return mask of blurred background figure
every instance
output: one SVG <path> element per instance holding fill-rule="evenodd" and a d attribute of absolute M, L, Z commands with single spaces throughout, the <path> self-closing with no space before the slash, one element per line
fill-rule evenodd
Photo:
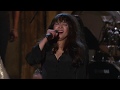
<path fill-rule="evenodd" d="M 0 55 L 4 65 L 5 63 L 5 59 L 6 53 L 8 42 L 8 40 L 12 42 L 18 38 L 18 32 L 17 29 L 18 31 L 18 27 L 19 17 L 20 11 L 11 11 L 12 12 L 14 13 L 14 20 L 13 25 L 11 30 L 10 23 L 10 11 L 6 11 L 0 11 Z"/>

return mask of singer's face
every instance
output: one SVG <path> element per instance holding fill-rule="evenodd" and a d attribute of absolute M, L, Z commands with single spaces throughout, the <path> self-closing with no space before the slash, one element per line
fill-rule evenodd
<path fill-rule="evenodd" d="M 67 35 L 68 36 L 69 27 L 67 23 L 63 21 L 64 22 L 56 22 L 54 25 L 54 30 L 58 30 L 59 34 L 59 40 L 63 40 L 66 39 Z"/>

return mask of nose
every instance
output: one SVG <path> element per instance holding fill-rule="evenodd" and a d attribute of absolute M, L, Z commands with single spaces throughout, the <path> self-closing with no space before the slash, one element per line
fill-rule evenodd
<path fill-rule="evenodd" d="M 58 27 L 61 28 L 64 26 L 61 24 L 60 23 Z"/>

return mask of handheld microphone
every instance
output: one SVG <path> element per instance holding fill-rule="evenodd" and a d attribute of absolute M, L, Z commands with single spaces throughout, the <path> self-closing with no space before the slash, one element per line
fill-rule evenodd
<path fill-rule="evenodd" d="M 46 34 L 46 38 L 49 40 L 52 39 L 53 35 L 51 33 L 47 33 L 49 34 Z M 56 33 L 58 33 L 58 30 L 55 30 Z"/>

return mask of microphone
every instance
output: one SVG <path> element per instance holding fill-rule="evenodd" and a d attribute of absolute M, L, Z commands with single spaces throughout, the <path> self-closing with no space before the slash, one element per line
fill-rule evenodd
<path fill-rule="evenodd" d="M 48 33 L 48 35 L 47 33 L 45 37 L 49 40 L 51 40 L 53 36 L 51 33 Z M 56 33 L 58 33 L 58 30 L 55 30 Z"/>

